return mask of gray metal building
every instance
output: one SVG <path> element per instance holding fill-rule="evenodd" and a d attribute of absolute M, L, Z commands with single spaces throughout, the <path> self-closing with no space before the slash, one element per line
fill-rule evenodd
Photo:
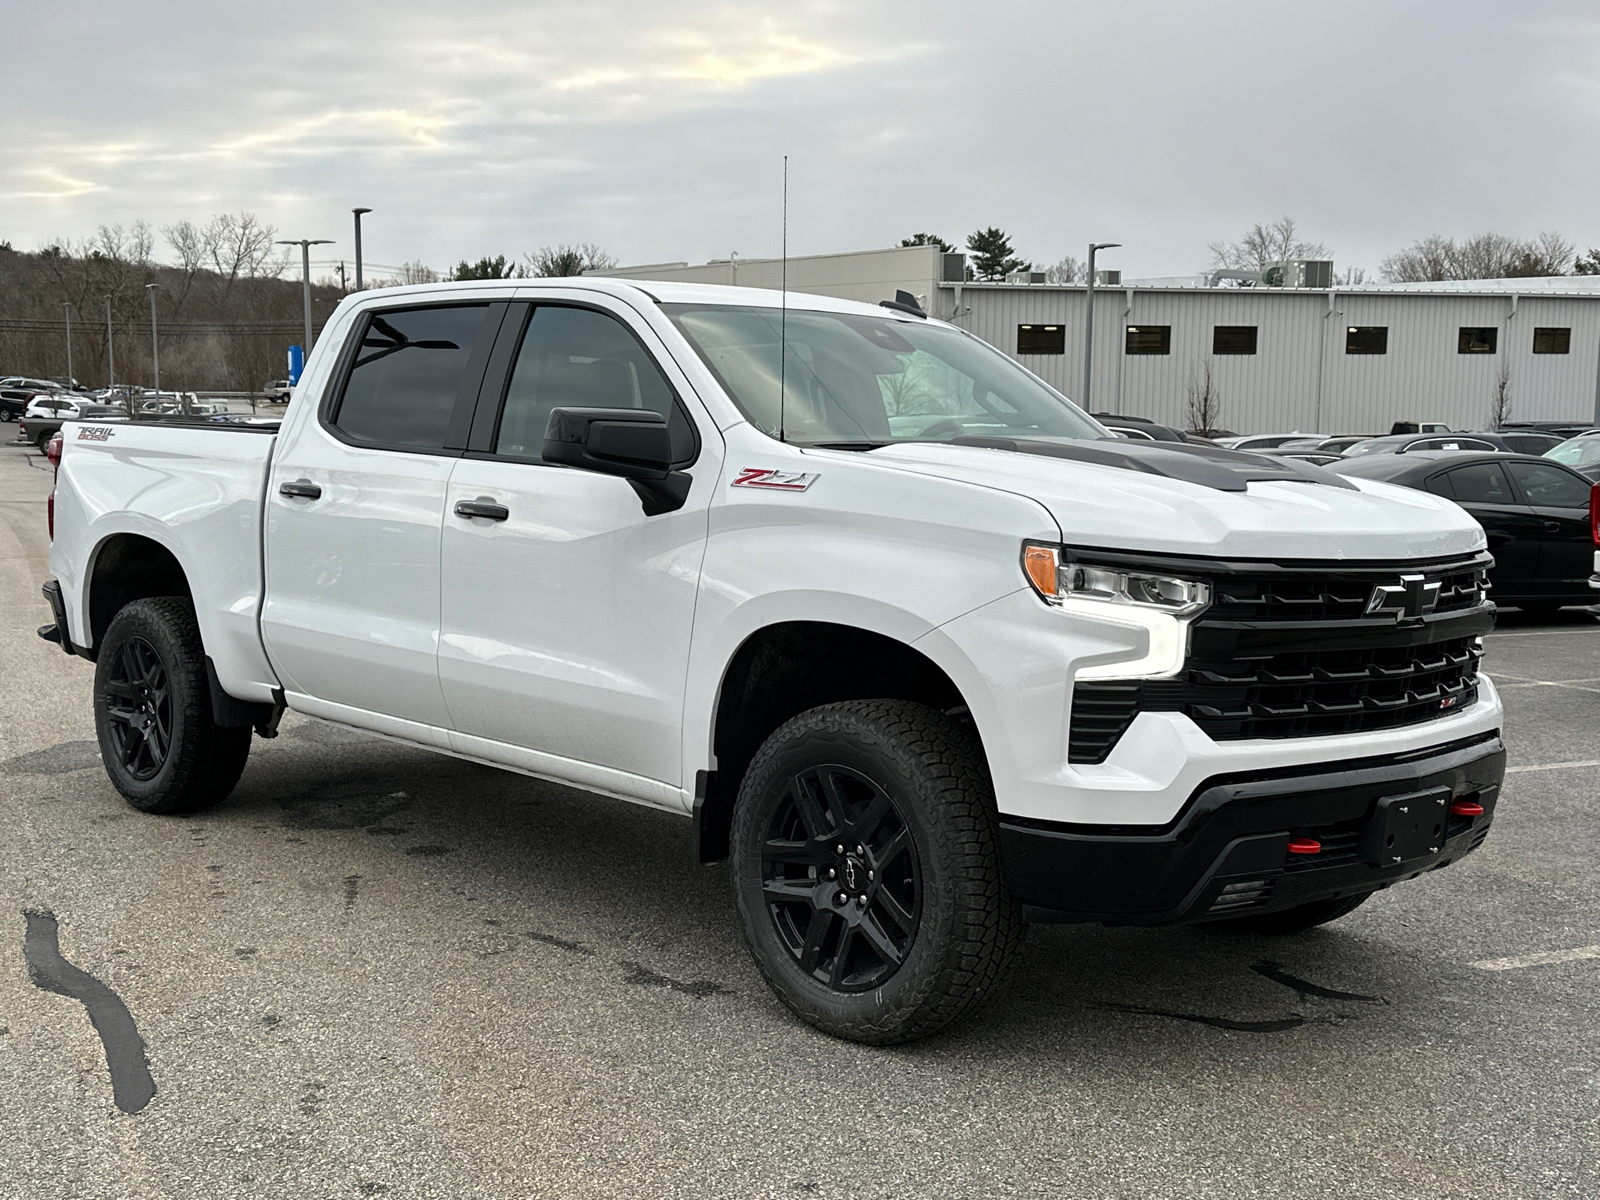
<path fill-rule="evenodd" d="M 1005 352 L 1090 410 L 1146 417 L 1178 426 L 1188 425 L 1188 396 L 1209 367 L 1220 414 L 1216 423 L 1239 432 L 1386 432 L 1396 420 L 1442 421 L 1457 429 L 1485 428 L 1503 375 L 1513 420 L 1600 420 L 1600 277 L 1571 277 L 1323 289 L 1119 285 L 1095 288 L 1093 395 L 1082 396 L 1087 288 L 1026 283 L 960 283 L 958 265 L 928 246 L 914 248 L 789 260 L 790 289 L 868 300 L 891 298 L 896 287 L 912 292 L 932 315 L 954 322 Z M 777 260 L 739 261 L 735 279 L 730 264 L 668 264 L 611 270 L 613 276 L 776 286 Z"/>

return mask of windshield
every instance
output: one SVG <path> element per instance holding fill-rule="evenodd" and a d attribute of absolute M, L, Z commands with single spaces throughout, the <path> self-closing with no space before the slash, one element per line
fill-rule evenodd
<path fill-rule="evenodd" d="M 1570 439 L 1546 451 L 1543 456 L 1573 467 L 1588 467 L 1600 464 L 1600 437 L 1590 436 Z"/>
<path fill-rule="evenodd" d="M 1051 436 L 1101 440 L 1111 435 L 1072 403 L 983 342 L 949 327 L 868 315 L 789 310 L 785 318 L 771 308 L 670 304 L 662 306 L 750 422 L 770 435 L 801 444 L 870 445 L 919 440 L 947 441 L 959 436 Z M 786 341 L 780 355 L 780 318 L 785 322 Z M 779 393 L 780 370 L 784 383 L 781 407 Z"/>

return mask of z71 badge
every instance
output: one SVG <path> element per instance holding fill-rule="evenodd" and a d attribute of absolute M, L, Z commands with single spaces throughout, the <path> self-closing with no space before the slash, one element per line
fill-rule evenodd
<path fill-rule="evenodd" d="M 804 491 L 819 477 L 819 473 L 778 471 L 774 469 L 743 468 L 729 486 L 788 491 Z"/>

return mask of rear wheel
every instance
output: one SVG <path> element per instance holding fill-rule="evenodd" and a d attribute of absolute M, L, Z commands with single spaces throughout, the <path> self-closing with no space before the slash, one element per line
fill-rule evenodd
<path fill-rule="evenodd" d="M 110 780 L 135 809 L 164 816 L 200 811 L 219 802 L 232 791 L 242 773 L 250 749 L 251 728 L 220 728 L 214 723 L 203 648 L 190 601 L 180 596 L 139 600 L 124 607 L 111 622 L 97 655 L 94 701 L 96 727 L 102 758 Z"/>
<path fill-rule="evenodd" d="M 53 435 L 48 432 L 41 432 L 35 439 L 35 444 L 38 450 L 42 453 L 46 451 L 50 440 Z"/>
<path fill-rule="evenodd" d="M 978 744 L 969 727 L 932 709 L 908 702 L 875 700 L 828 705 L 795 716 L 767 740 L 746 772 L 735 809 L 732 850 L 734 887 L 748 947 L 768 983 L 793 1013 L 825 1032 L 860 1042 L 885 1044 L 925 1037 L 970 1014 L 1004 977 L 1020 945 L 1024 928 L 1019 907 L 1001 884 L 993 793 Z"/>
<path fill-rule="evenodd" d="M 1233 927 L 1254 932 L 1280 935 L 1297 933 L 1338 919 L 1353 911 L 1367 900 L 1372 893 L 1368 892 L 1349 896 L 1316 901 L 1278 912 L 1251 917 L 1240 917 L 1228 923 Z"/>

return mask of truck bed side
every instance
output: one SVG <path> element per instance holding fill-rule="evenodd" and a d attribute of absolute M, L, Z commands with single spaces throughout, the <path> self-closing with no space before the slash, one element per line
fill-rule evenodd
<path fill-rule="evenodd" d="M 259 640 L 258 615 L 262 594 L 262 494 L 275 441 L 274 427 L 68 422 L 63 428 L 63 449 L 55 500 L 55 535 L 49 563 L 63 590 L 73 644 L 95 648 L 120 601 L 111 602 L 146 575 L 171 570 L 162 550 L 175 559 L 190 592 L 207 652 L 226 691 L 242 700 L 269 701 L 278 684 Z"/>

